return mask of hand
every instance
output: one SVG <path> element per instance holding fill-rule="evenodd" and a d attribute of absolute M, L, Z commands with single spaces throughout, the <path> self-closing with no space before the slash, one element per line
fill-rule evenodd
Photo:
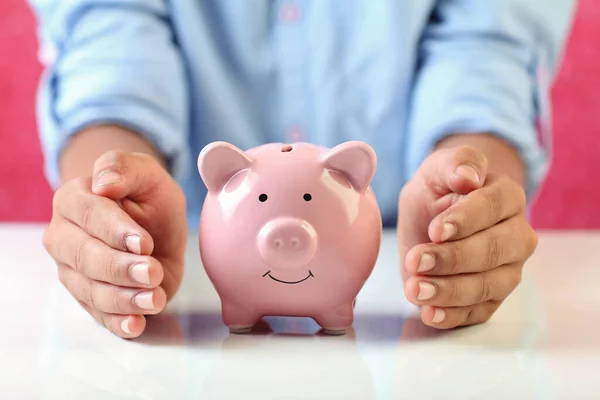
<path fill-rule="evenodd" d="M 184 255 L 187 237 L 185 198 L 180 188 L 153 157 L 140 153 L 108 152 L 95 162 L 93 177 L 73 179 L 62 186 L 54 195 L 52 219 L 44 235 L 44 246 L 57 263 L 60 282 L 93 317 L 116 335 L 127 338 L 137 337 L 144 331 L 146 324 L 145 315 L 160 313 L 177 290 L 183 275 Z"/>
<path fill-rule="evenodd" d="M 426 325 L 444 329 L 486 322 L 521 281 L 523 264 L 532 254 L 537 245 L 537 236 L 525 216 L 526 200 L 522 187 L 509 177 L 498 174 L 487 173 L 488 166 L 486 157 L 471 147 L 460 146 L 456 148 L 435 150 L 423 163 L 414 177 L 403 189 L 399 199 L 398 242 L 403 262 L 402 272 L 407 300 L 421 307 L 421 319 Z"/>

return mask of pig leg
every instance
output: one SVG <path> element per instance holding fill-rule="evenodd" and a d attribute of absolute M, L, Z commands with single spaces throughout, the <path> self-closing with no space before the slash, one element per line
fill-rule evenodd
<path fill-rule="evenodd" d="M 240 334 L 245 333 L 249 333 L 261 317 L 251 310 L 232 303 L 223 302 L 222 307 L 222 315 L 224 324 L 229 328 L 230 332 Z"/>
<path fill-rule="evenodd" d="M 337 308 L 324 313 L 314 318 L 317 323 L 322 327 L 325 334 L 332 335 L 341 335 L 345 334 L 345 330 L 351 326 L 353 322 L 353 315 L 354 301 L 343 305 Z"/>

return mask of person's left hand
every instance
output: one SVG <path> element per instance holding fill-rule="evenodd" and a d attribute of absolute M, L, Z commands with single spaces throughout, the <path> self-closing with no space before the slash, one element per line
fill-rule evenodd
<path fill-rule="evenodd" d="M 398 243 L 403 262 L 402 272 L 407 300 L 421 307 L 421 319 L 428 326 L 444 329 L 486 322 L 521 281 L 523 264 L 531 256 L 537 245 L 537 235 L 526 219 L 526 200 L 523 188 L 508 176 L 488 173 L 487 157 L 470 147 L 435 150 L 423 163 L 412 180 L 405 185 L 399 197 Z"/>

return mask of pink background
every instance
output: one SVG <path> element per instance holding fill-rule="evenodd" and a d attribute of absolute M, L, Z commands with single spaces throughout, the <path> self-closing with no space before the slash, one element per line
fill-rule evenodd
<path fill-rule="evenodd" d="M 566 229 L 600 229 L 600 24 L 600 0 L 581 0 L 560 73 L 552 92 L 554 114 L 555 148 L 552 167 L 544 188 L 533 208 L 532 219 L 535 228 Z M 34 98 L 41 68 L 36 58 L 37 44 L 35 36 L 35 19 L 23 0 L 0 0 L 0 203 L 0 221 L 46 221 L 50 219 L 52 194 L 43 176 L 41 155 L 34 114 Z"/>

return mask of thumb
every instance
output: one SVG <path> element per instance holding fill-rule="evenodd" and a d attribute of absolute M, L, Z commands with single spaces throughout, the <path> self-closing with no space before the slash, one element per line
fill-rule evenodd
<path fill-rule="evenodd" d="M 93 193 L 117 201 L 126 198 L 141 202 L 150 198 L 158 189 L 171 184 L 169 174 L 156 159 L 146 153 L 129 153 L 121 151 L 109 151 L 98 158 L 94 165 L 92 188 Z"/>
<path fill-rule="evenodd" d="M 454 148 L 440 149 L 431 154 L 423 163 L 416 174 L 416 178 L 422 180 L 426 187 L 432 191 L 438 197 L 444 196 L 450 193 L 466 194 L 483 186 L 486 178 L 488 163 L 487 159 L 484 154 L 469 146 L 461 146 Z"/>
<path fill-rule="evenodd" d="M 483 186 L 486 178 L 488 163 L 487 158 L 472 147 L 460 146 L 460 147 L 440 149 L 435 151 L 425 159 L 413 178 L 405 186 L 400 194 L 399 201 L 397 227 L 397 237 L 400 254 L 404 264 L 413 262 L 405 259 L 410 249 L 418 244 L 430 242 L 429 227 L 436 215 L 446 209 L 460 197 Z M 402 267 L 403 280 L 408 277 L 408 272 Z"/>

